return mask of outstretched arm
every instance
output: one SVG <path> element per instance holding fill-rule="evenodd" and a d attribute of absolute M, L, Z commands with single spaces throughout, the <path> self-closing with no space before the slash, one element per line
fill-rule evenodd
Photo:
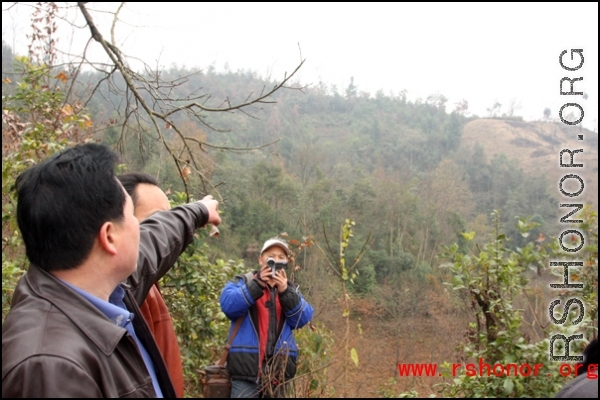
<path fill-rule="evenodd" d="M 135 273 L 129 277 L 128 282 L 132 287 L 132 291 L 138 304 L 142 303 L 151 287 L 155 283 L 171 269 L 180 255 L 191 242 L 195 231 L 209 223 L 218 226 L 221 221 L 218 211 L 218 202 L 209 195 L 199 201 L 179 206 L 167 211 L 157 212 L 140 223 L 140 241 L 138 259 L 138 267 Z"/>

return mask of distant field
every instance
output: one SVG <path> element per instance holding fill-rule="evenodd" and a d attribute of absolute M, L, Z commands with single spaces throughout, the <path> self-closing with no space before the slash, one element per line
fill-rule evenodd
<path fill-rule="evenodd" d="M 584 149 L 583 153 L 576 154 L 575 162 L 585 164 L 580 175 L 585 183 L 584 201 L 593 205 L 597 211 L 598 203 L 598 135 L 588 130 L 567 126 L 561 123 L 540 122 L 526 122 L 515 119 L 477 119 L 465 124 L 461 141 L 461 149 L 471 148 L 478 143 L 484 148 L 488 161 L 496 154 L 504 154 L 510 159 L 518 160 L 518 165 L 526 174 L 545 174 L 551 186 L 552 193 L 558 194 L 558 183 L 561 177 L 568 173 L 574 173 L 576 168 L 559 168 L 559 154 L 562 149 Z M 580 133 L 584 136 L 583 142 L 576 139 Z"/>

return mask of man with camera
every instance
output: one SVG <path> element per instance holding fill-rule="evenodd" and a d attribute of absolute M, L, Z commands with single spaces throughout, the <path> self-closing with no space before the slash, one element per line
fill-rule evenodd
<path fill-rule="evenodd" d="M 227 362 L 227 367 L 232 383 L 231 397 L 284 397 L 286 384 L 295 374 L 298 351 L 292 331 L 307 324 L 312 318 L 314 311 L 311 305 L 307 303 L 294 283 L 288 281 L 285 269 L 288 264 L 290 253 L 287 243 L 279 238 L 271 238 L 264 243 L 258 259 L 260 270 L 247 273 L 227 283 L 221 294 L 220 303 L 222 310 L 232 322 L 229 336 L 235 335 L 230 347 Z"/>

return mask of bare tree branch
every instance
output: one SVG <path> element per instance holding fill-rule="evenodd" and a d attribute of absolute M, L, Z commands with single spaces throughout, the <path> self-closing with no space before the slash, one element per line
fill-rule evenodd
<path fill-rule="evenodd" d="M 113 81 L 118 71 L 124 82 L 125 88 L 121 95 L 125 98 L 125 119 L 118 145 L 123 148 L 123 137 L 131 118 L 135 119 L 138 128 L 142 127 L 145 123 L 149 123 L 157 139 L 173 159 L 186 189 L 186 193 L 189 199 L 187 176 L 183 168 L 187 166 L 199 177 L 205 190 L 207 186 L 216 191 L 216 186 L 211 185 L 199 162 L 198 155 L 190 146 L 191 142 L 198 145 L 207 158 L 206 148 L 228 151 L 246 151 L 260 149 L 276 143 L 279 139 L 266 144 L 254 147 L 240 148 L 211 144 L 183 133 L 174 117 L 180 113 L 213 131 L 225 132 L 212 126 L 201 113 L 225 113 L 237 111 L 251 118 L 257 118 L 246 111 L 249 107 L 260 111 L 259 105 L 276 103 L 272 96 L 281 89 L 303 90 L 303 87 L 292 87 L 291 80 L 304 63 L 303 59 L 290 75 L 285 74 L 283 79 L 268 90 L 265 86 L 257 96 L 252 91 L 242 102 L 233 104 L 227 97 L 218 107 L 209 106 L 208 102 L 211 98 L 210 94 L 200 93 L 201 87 L 185 97 L 173 95 L 176 88 L 187 83 L 192 74 L 170 80 L 163 80 L 160 67 L 152 68 L 142 61 L 145 70 L 143 75 L 132 70 L 126 62 L 126 57 L 116 44 L 116 27 L 119 20 L 118 16 L 124 5 L 120 4 L 114 14 L 110 30 L 111 43 L 104 38 L 94 21 L 91 11 L 84 2 L 78 2 L 77 6 L 90 30 L 91 38 L 99 44 L 112 62 L 108 67 L 109 72 L 103 71 L 106 75 L 102 81 Z M 174 131 L 181 141 L 181 154 L 176 154 L 172 144 L 165 138 L 162 125 Z M 138 142 L 142 153 L 144 144 L 138 131 Z M 85 52 L 80 63 L 94 64 L 85 59 Z M 97 91 L 102 82 L 98 82 L 92 93 Z M 109 87 L 119 91 L 113 82 Z"/>

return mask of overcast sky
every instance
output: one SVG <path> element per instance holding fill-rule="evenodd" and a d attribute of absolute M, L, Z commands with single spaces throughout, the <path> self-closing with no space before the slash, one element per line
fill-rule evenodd
<path fill-rule="evenodd" d="M 326 4 L 216 3 L 128 3 L 120 15 L 122 23 L 116 28 L 117 40 L 126 52 L 153 64 L 206 68 L 212 65 L 221 72 L 227 62 L 231 70 L 244 69 L 277 78 L 294 69 L 301 57 L 307 59 L 299 74 L 302 83 L 336 85 L 342 94 L 353 76 L 358 90 L 374 94 L 381 89 L 386 95 L 407 90 L 408 100 L 414 100 L 438 93 L 450 98 L 446 107 L 451 111 L 457 101 L 467 99 L 471 113 L 484 117 L 495 102 L 502 103 L 502 112 L 507 112 L 511 101 L 517 106 L 516 114 L 528 120 L 542 118 L 544 108 L 549 107 L 554 118 L 558 118 L 558 109 L 567 102 L 578 102 L 585 110 L 584 127 L 597 128 L 598 100 L 598 3 L 467 4 L 463 3 L 445 4 L 330 3 Z M 3 2 L 3 38 L 21 54 L 25 53 L 28 9 L 21 6 L 5 11 L 10 3 Z M 559 57 L 561 51 L 582 48 L 585 59 L 582 69 L 572 72 L 560 68 Z M 587 93 L 587 101 L 580 96 L 560 96 L 558 83 L 562 77 L 583 77 L 583 81 L 576 82 L 575 89 Z M 105 36 L 109 36 L 109 14 L 94 14 Z M 65 38 L 74 29 L 61 29 L 63 45 L 70 42 Z M 90 36 L 88 31 L 74 30 L 76 37 Z M 111 3 L 103 9 L 116 10 L 115 3 Z M 100 7 L 97 3 L 89 3 L 89 8 Z M 75 39 L 73 51 L 81 44 Z M 566 66 L 576 66 L 575 60 Z"/>

